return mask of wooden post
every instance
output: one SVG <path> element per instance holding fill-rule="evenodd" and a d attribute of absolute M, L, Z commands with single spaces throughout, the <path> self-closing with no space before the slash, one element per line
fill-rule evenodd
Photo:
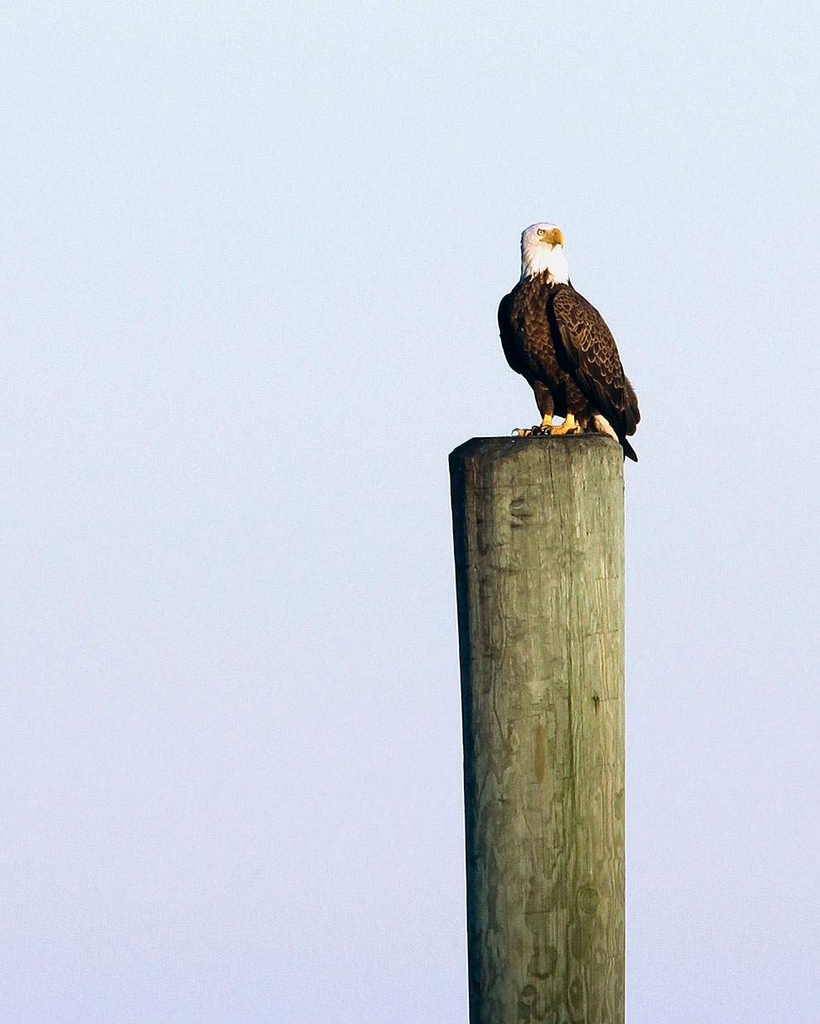
<path fill-rule="evenodd" d="M 623 525 L 623 466 L 620 445 L 602 435 L 472 439 L 450 455 L 463 707 L 470 1024 L 623 1024 L 625 909 L 624 858 Z"/>

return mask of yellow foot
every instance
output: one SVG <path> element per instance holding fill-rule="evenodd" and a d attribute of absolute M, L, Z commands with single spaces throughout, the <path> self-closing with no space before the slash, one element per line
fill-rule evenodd
<path fill-rule="evenodd" d="M 577 434 L 582 432 L 580 426 L 572 413 L 567 413 L 564 423 L 559 426 L 553 427 L 550 432 L 552 436 L 560 436 L 568 434 Z"/>

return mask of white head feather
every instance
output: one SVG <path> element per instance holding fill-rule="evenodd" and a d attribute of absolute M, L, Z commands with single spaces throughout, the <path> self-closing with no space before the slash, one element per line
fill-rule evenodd
<path fill-rule="evenodd" d="M 546 273 L 548 282 L 567 284 L 569 279 L 569 271 L 563 247 L 564 236 L 559 227 L 550 223 L 536 223 L 525 229 L 521 237 L 521 280 L 531 278 L 542 273 Z"/>

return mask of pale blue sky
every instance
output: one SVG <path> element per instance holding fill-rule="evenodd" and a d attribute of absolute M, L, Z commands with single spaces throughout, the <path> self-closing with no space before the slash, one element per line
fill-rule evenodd
<path fill-rule="evenodd" d="M 435 1024 L 466 1021 L 460 716 L 446 454 L 469 436 L 503 434 L 537 415 L 528 386 L 504 364 L 494 310 L 517 276 L 520 229 L 541 218 L 563 226 L 573 282 L 609 320 L 642 403 L 637 465 L 627 464 L 629 1024 L 809 1024 L 818 1012 L 817 757 L 817 133 L 816 17 L 810 4 L 471 4 L 81 3 L 7 3 L 0 14 L 4 87 L 2 433 L 2 817 L 2 1019 L 16 1022 L 293 1022 Z"/>

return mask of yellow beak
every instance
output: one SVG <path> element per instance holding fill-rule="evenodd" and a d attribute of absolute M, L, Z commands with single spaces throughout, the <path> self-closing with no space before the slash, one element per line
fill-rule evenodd
<path fill-rule="evenodd" d="M 563 245 L 564 241 L 564 236 L 559 228 L 556 227 L 551 229 L 544 239 L 546 241 L 553 245 Z"/>

